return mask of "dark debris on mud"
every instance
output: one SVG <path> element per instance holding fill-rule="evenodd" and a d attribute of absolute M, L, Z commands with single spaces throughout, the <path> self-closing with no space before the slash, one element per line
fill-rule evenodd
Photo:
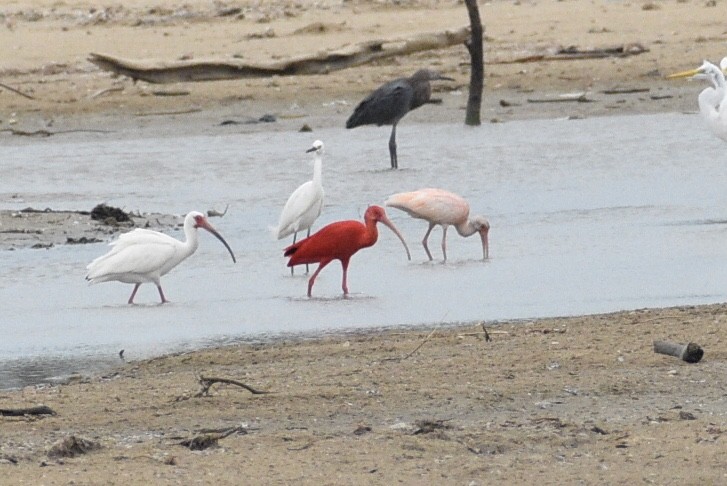
<path fill-rule="evenodd" d="M 30 207 L 19 210 L 0 210 L 0 249 L 15 250 L 27 248 L 34 249 L 49 249 L 59 245 L 72 245 L 102 243 L 108 241 L 119 233 L 125 232 L 137 227 L 159 230 L 163 231 L 170 228 L 177 228 L 182 220 L 182 216 L 165 214 L 132 212 L 104 204 L 98 204 L 91 211 L 75 210 L 34 209 Z"/>

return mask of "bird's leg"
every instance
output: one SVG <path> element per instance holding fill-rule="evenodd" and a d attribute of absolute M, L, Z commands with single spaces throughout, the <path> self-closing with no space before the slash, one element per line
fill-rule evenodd
<path fill-rule="evenodd" d="M 331 259 L 326 259 L 328 260 L 321 260 L 321 261 L 318 267 L 314 273 L 309 280 L 308 285 L 308 289 L 307 296 L 310 297 L 312 296 L 312 288 L 316 278 L 322 269 L 332 261 Z"/>
<path fill-rule="evenodd" d="M 161 304 L 165 303 L 170 302 L 165 298 L 161 285 L 157 284 L 158 291 L 161 299 Z"/>
<path fill-rule="evenodd" d="M 306 275 L 310 274 L 309 273 L 309 264 L 306 263 Z M 307 238 L 311 237 L 310 236 L 310 226 L 307 231 Z"/>
<path fill-rule="evenodd" d="M 139 288 L 141 284 L 140 283 L 136 283 L 138 284 L 135 284 L 134 288 L 128 301 L 128 304 L 132 304 L 134 303 L 133 301 L 135 297 L 136 293 Z"/>
<path fill-rule="evenodd" d="M 448 226 L 443 224 L 442 250 L 444 260 L 442 261 L 446 262 L 447 258 L 446 251 L 446 238 Z"/>
<path fill-rule="evenodd" d="M 296 242 L 297 232 L 294 232 L 294 236 L 293 243 L 294 245 Z M 294 274 L 294 266 L 291 266 L 291 276 L 295 275 Z"/>
<path fill-rule="evenodd" d="M 431 232 L 435 225 L 436 224 L 430 223 L 429 227 L 422 241 L 423 246 L 425 250 L 430 261 L 434 260 L 433 259 L 432 256 L 428 247 L 428 238 Z"/>
<path fill-rule="evenodd" d="M 344 297 L 348 295 L 347 278 L 347 272 L 349 261 L 348 259 L 344 260 L 341 260 L 343 272 L 342 283 L 342 288 L 344 296 Z"/>
<path fill-rule="evenodd" d="M 393 170 L 398 168 L 397 150 L 396 139 L 395 141 L 396 135 L 396 122 L 392 126 L 391 137 L 390 135 L 389 146 L 391 161 L 391 166 Z"/>

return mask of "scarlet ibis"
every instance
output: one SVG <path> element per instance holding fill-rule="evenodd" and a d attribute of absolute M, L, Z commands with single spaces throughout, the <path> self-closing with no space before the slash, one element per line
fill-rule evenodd
<path fill-rule="evenodd" d="M 417 191 L 394 194 L 385 201 L 385 205 L 405 211 L 412 217 L 429 221 L 429 226 L 422 243 L 430 261 L 433 259 L 428 247 L 428 238 L 435 225 L 441 225 L 443 229 L 442 247 L 444 262 L 447 258 L 446 249 L 446 238 L 448 226 L 453 225 L 461 236 L 467 237 L 479 232 L 482 241 L 483 259 L 487 259 L 489 255 L 488 235 L 490 227 L 489 222 L 482 216 L 469 217 L 469 203 L 459 195 L 440 189 L 426 188 Z"/>
<path fill-rule="evenodd" d="M 396 128 L 398 123 L 408 112 L 428 103 L 432 103 L 430 81 L 439 80 L 455 81 L 453 78 L 446 77 L 435 71 L 423 69 L 414 73 L 411 77 L 395 79 L 379 87 L 358 104 L 353 113 L 346 122 L 346 128 L 350 129 L 364 125 L 392 125 L 392 129 L 389 142 L 389 147 L 392 169 L 398 168 L 398 161 L 396 149 Z"/>
<path fill-rule="evenodd" d="M 670 75 L 666 77 L 670 79 L 689 77 L 696 79 L 707 79 L 712 82 L 713 86 L 705 89 L 698 95 L 698 104 L 703 117 L 711 131 L 718 137 L 727 141 L 727 85 L 724 72 L 727 71 L 727 57 L 722 59 L 719 67 L 705 60 L 699 68 Z"/>
<path fill-rule="evenodd" d="M 347 270 L 350 258 L 361 249 L 369 247 L 375 244 L 378 238 L 377 222 L 381 222 L 390 228 L 403 243 L 409 260 L 411 259 L 408 247 L 401 234 L 388 218 L 383 208 L 379 206 L 369 206 L 364 215 L 365 224 L 355 220 L 350 220 L 331 223 L 309 237 L 284 249 L 284 256 L 291 257 L 287 265 L 291 267 L 295 265 L 319 263 L 318 267 L 309 280 L 307 294 L 310 298 L 315 279 L 322 269 L 334 260 L 340 260 L 343 270 L 342 287 L 344 296 L 348 294 L 347 277 Z"/>
<path fill-rule="evenodd" d="M 136 293 L 142 283 L 152 282 L 157 286 L 162 304 L 167 302 L 160 283 L 160 278 L 196 251 L 198 247 L 198 228 L 202 228 L 210 232 L 224 244 L 235 262 L 235 256 L 225 239 L 216 231 L 201 212 L 192 211 L 186 215 L 184 222 L 184 231 L 186 240 L 182 242 L 172 237 L 156 231 L 138 228 L 120 236 L 109 245 L 113 247 L 108 253 L 93 260 L 87 267 L 88 272 L 86 279 L 93 283 L 112 281 L 136 284 L 127 303 L 132 304 Z"/>
<path fill-rule="evenodd" d="M 321 213 L 323 205 L 324 193 L 322 185 L 322 154 L 324 150 L 324 145 L 320 140 L 316 140 L 306 152 L 315 152 L 313 179 L 302 184 L 291 194 L 282 211 L 278 225 L 274 232 L 278 240 L 293 234 L 293 243 L 295 243 L 298 231 L 307 230 L 307 236 L 310 236 L 310 228 Z M 291 275 L 294 269 L 291 268 Z"/>

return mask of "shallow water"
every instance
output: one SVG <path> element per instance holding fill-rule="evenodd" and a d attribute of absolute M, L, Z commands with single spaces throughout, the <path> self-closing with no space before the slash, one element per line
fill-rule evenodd
<path fill-rule="evenodd" d="M 173 138 L 110 140 L 108 135 L 56 138 L 4 147 L 0 172 L 0 203 L 6 208 L 89 209 L 101 201 L 127 209 L 182 214 L 188 211 L 230 208 L 225 218 L 211 220 L 235 250 L 239 262 L 234 266 L 223 246 L 205 232 L 198 252 L 162 280 L 170 304 L 160 307 L 154 285 L 141 286 L 135 307 L 126 305 L 132 286 L 118 283 L 87 286 L 84 265 L 108 249 L 103 244 L 6 251 L 1 261 L 0 388 L 19 386 L 117 361 L 120 349 L 133 359 L 230 340 L 338 329 L 584 314 L 645 307 L 718 302 L 727 293 L 727 206 L 724 143 L 708 134 L 696 115 L 663 115 L 513 122 L 480 126 L 402 124 L 398 131 L 400 171 L 388 171 L 387 128 L 325 129 L 310 133 L 263 133 Z M 434 230 L 429 244 L 437 261 L 429 263 L 420 245 L 427 225 L 391 208 L 388 213 L 408 241 L 413 259 L 409 263 L 399 241 L 384 227 L 377 245 L 354 256 L 349 271 L 350 299 L 340 298 L 340 265 L 335 261 L 319 275 L 311 300 L 305 297 L 307 280 L 300 269 L 291 278 L 281 251 L 290 241 L 275 241 L 269 232 L 290 192 L 313 174 L 311 157 L 304 152 L 317 137 L 326 143 L 323 172 L 327 203 L 315 228 L 340 219 L 360 219 L 368 204 L 381 203 L 391 193 L 431 186 L 450 189 L 470 200 L 473 213 L 486 215 L 491 222 L 489 262 L 482 262 L 479 238 L 462 239 L 451 229 L 448 240 L 449 263 L 441 264 L 441 229 Z"/>

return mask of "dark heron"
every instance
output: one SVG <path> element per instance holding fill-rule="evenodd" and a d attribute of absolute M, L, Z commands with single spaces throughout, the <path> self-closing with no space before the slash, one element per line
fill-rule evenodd
<path fill-rule="evenodd" d="M 398 168 L 396 148 L 396 127 L 399 121 L 410 111 L 430 102 L 431 92 L 430 81 L 439 80 L 445 80 L 454 81 L 454 79 L 443 76 L 438 72 L 426 69 L 421 69 L 408 78 L 400 78 L 389 82 L 378 88 L 360 102 L 346 123 L 346 129 L 354 128 L 358 126 L 374 124 L 378 126 L 387 125 L 392 125 L 389 147 L 392 169 Z"/>

